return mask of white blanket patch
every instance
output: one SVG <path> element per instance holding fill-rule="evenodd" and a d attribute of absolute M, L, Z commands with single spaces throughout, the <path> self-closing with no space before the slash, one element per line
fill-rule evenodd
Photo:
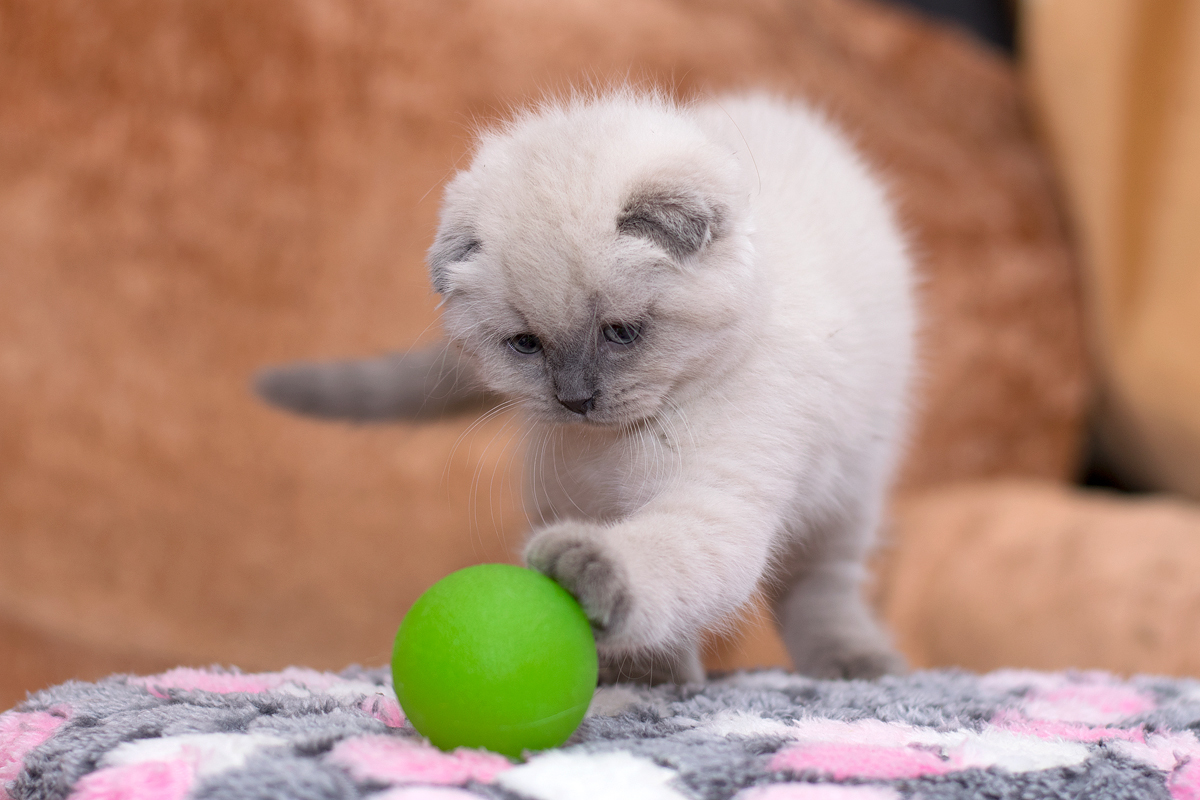
<path fill-rule="evenodd" d="M 501 774 L 496 781 L 503 788 L 539 800 L 686 800 L 686 796 L 668 785 L 676 775 L 674 771 L 657 765 L 648 760 L 622 752 L 592 754 L 561 752 L 553 752 L 533 758 L 529 763 Z"/>
<path fill-rule="evenodd" d="M 99 766 L 106 767 L 128 766 L 146 762 L 187 762 L 195 768 L 197 777 L 207 777 L 227 770 L 241 767 L 251 755 L 265 747 L 289 745 L 286 739 L 264 734 L 213 733 L 209 734 L 188 734 L 162 738 L 141 739 L 121 744 L 105 755 Z"/>

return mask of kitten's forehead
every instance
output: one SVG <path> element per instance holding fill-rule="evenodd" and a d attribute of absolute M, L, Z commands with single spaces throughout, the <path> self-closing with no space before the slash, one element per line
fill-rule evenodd
<path fill-rule="evenodd" d="M 519 283 L 511 283 L 506 287 L 505 302 L 528 328 L 539 334 L 566 338 L 576 336 L 579 332 L 592 330 L 604 323 L 638 323 L 647 312 L 652 297 L 645 291 L 632 292 L 623 287 L 606 290 L 596 288 L 593 281 L 587 283 L 570 281 L 561 283 L 548 291 L 546 286 L 535 286 Z"/>
<path fill-rule="evenodd" d="M 545 234 L 568 234 L 602 230 L 609 233 L 630 192 L 672 162 L 686 160 L 691 153 L 704 147 L 707 139 L 690 119 L 651 100 L 640 103 L 604 102 L 550 109 L 518 119 L 506 128 L 482 138 L 478 152 L 469 170 L 480 203 L 476 213 L 493 219 L 497 234 L 523 224 Z"/>
<path fill-rule="evenodd" d="M 712 238 L 716 222 L 724 222 L 730 186 L 739 181 L 736 160 L 707 137 L 688 110 L 653 99 L 620 97 L 539 109 L 482 138 L 469 168 L 457 176 L 447 189 L 439 234 L 430 256 L 431 273 L 438 292 L 502 302 L 531 321 L 573 329 L 599 314 L 605 321 L 637 319 L 659 294 L 685 278 L 675 260 L 685 259 Z M 663 209 L 657 218 L 653 201 L 660 197 Z"/>
<path fill-rule="evenodd" d="M 621 315 L 631 304 L 630 292 L 645 288 L 645 262 L 637 263 L 623 251 L 645 249 L 642 243 L 616 240 L 618 218 L 633 192 L 669 162 L 677 162 L 705 144 L 704 136 L 689 118 L 650 99 L 642 103 L 606 102 L 542 110 L 484 138 L 465 177 L 469 190 L 458 195 L 472 204 L 467 216 L 490 262 L 503 274 L 505 292 L 515 305 L 531 308 L 541 304 L 578 320 L 599 309 Z"/>

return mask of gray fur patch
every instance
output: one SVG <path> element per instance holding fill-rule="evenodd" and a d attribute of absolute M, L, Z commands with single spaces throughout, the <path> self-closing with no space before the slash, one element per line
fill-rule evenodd
<path fill-rule="evenodd" d="M 242 769 L 227 772 L 201 783 L 191 795 L 196 800 L 356 800 L 365 794 L 343 770 L 316 760 L 288 754 L 265 754 L 250 759 Z"/>
<path fill-rule="evenodd" d="M 1171 796 L 1159 772 L 1142 765 L 1123 763 L 1116 759 L 1098 756 L 1078 766 L 1015 775 L 1002 770 L 967 770 L 947 775 L 898 782 L 894 785 L 904 796 L 929 800 L 960 800 L 964 798 L 986 798 L 990 800 L 1024 800 L 1028 798 L 1077 798 L 1081 800 L 1168 800 Z"/>
<path fill-rule="evenodd" d="M 300 362 L 261 370 L 255 377 L 254 388 L 257 394 L 268 403 L 293 412 L 311 416 L 360 422 L 431 419 L 468 410 L 480 411 L 496 399 L 483 389 L 470 367 L 453 346 L 443 342 L 433 346 L 381 357 L 320 363 Z"/>
<path fill-rule="evenodd" d="M 434 290 L 439 294 L 448 294 L 450 290 L 450 265 L 469 258 L 484 245 L 474 233 L 468 229 L 451 227 L 439 230 L 425 256 L 426 263 L 430 269 L 430 277 Z"/>
<path fill-rule="evenodd" d="M 683 260 L 695 254 L 712 240 L 719 237 L 724 215 L 720 207 L 691 192 L 657 188 L 636 191 L 626 203 L 617 220 L 618 233 L 646 238 L 652 241 L 678 260 Z"/>
<path fill-rule="evenodd" d="M 565 403 L 574 400 L 585 400 L 595 396 L 603 379 L 604 366 L 595 345 L 594 332 L 589 329 L 574 337 L 576 341 L 565 343 L 553 343 L 547 347 L 546 358 L 552 384 L 559 401 Z"/>
<path fill-rule="evenodd" d="M 449 279 L 449 265 L 465 260 L 482 248 L 482 244 L 472 231 L 459 228 L 451 228 L 439 231 L 427 254 L 427 263 L 430 273 L 432 286 L 437 293 L 446 294 L 452 290 Z"/>

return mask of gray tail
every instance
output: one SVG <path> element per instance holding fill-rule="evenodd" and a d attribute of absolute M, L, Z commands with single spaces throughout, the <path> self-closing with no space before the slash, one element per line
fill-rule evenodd
<path fill-rule="evenodd" d="M 300 362 L 261 370 L 254 379 L 255 392 L 270 404 L 305 415 L 362 422 L 430 419 L 470 410 L 482 410 L 496 399 L 483 389 L 471 369 L 463 360 L 458 350 L 445 342 L 431 347 L 376 358 L 316 363 Z"/>

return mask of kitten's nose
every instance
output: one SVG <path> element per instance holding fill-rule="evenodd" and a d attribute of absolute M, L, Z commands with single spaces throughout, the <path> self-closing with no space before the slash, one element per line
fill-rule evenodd
<path fill-rule="evenodd" d="M 584 415 L 589 412 L 593 407 L 597 393 L 593 393 L 591 396 L 583 399 L 570 399 L 558 397 L 559 402 L 565 407 L 576 414 Z"/>

